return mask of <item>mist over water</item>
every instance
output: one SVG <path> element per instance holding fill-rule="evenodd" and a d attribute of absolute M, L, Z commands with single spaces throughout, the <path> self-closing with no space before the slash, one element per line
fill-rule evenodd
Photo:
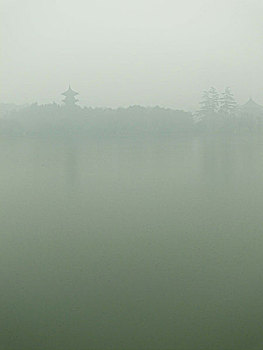
<path fill-rule="evenodd" d="M 29 138 L 2 137 L 0 141 L 0 160 L 2 165 L 0 175 L 1 217 L 0 223 L 1 289 L 1 349 L 8 350 L 138 349 L 221 350 L 261 349 L 263 344 L 262 325 L 263 321 L 262 300 L 263 274 L 262 270 L 263 140 L 262 136 L 245 134 L 241 135 L 206 135 L 181 138 L 128 138 L 89 139 L 69 137 L 49 138 Z"/>
<path fill-rule="evenodd" d="M 1 90 L 0 95 L 0 277 L 0 350 L 263 350 L 263 345 L 263 235 L 263 94 L 262 0 L 109 0 L 1 0 L 0 61 Z"/>

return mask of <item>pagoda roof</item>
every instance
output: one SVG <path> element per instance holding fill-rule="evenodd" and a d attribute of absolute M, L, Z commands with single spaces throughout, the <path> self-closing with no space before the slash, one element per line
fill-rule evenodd
<path fill-rule="evenodd" d="M 70 84 L 68 90 L 63 93 L 62 94 L 62 95 L 67 96 L 74 96 L 79 94 L 79 93 L 74 91 L 73 89 L 72 91 Z"/>
<path fill-rule="evenodd" d="M 263 111 L 263 106 L 262 106 L 258 104 L 251 98 L 242 106 L 243 109 L 248 110 L 254 110 Z"/>

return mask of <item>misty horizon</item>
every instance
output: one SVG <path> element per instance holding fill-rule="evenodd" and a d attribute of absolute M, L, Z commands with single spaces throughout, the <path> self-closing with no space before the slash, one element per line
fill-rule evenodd
<path fill-rule="evenodd" d="M 0 350 L 263 350 L 262 313 L 263 268 L 263 39 L 263 0 L 1 0 L 0 65 L 1 88 L 0 97 L 0 194 L 1 274 Z"/>
<path fill-rule="evenodd" d="M 44 2 L 33 1 L 3 0 L 1 4 L 2 11 L 1 32 L 1 78 L 4 85 L 0 95 L 0 102 L 22 104 L 60 102 L 60 94 L 69 83 L 80 92 L 80 105 L 104 107 L 114 107 L 133 105 L 151 106 L 156 105 L 180 109 L 195 110 L 199 102 L 201 92 L 211 85 L 222 91 L 227 86 L 231 87 L 239 104 L 244 104 L 251 95 L 258 103 L 263 104 L 262 60 L 263 52 L 261 37 L 263 26 L 260 14 L 263 9 L 262 1 L 257 0 L 212 2 L 207 0 L 167 1 L 137 1 L 123 3 L 117 0 L 94 3 L 81 0 L 74 1 L 48 0 Z"/>
<path fill-rule="evenodd" d="M 157 107 L 167 109 L 179 110 L 176 106 L 170 107 L 168 106 L 155 104 L 151 105 L 136 104 L 120 105 L 114 107 L 110 106 L 103 106 L 85 105 L 80 103 L 79 98 L 76 102 L 76 106 L 78 107 L 85 108 L 91 108 L 114 109 L 135 107 L 152 108 Z M 2 101 L 0 104 L 4 105 L 13 104 L 19 106 L 29 106 L 33 104 L 44 105 L 52 104 L 54 103 L 58 105 L 63 106 L 64 105 L 62 96 L 61 98 L 60 96 L 60 101 L 54 99 L 41 104 L 37 101 L 34 101 L 30 103 L 18 104 L 11 102 Z M 195 109 L 190 110 L 187 111 L 191 112 L 195 112 L 199 110 L 200 109 L 200 105 L 202 102 L 202 97 L 205 92 L 209 90 L 210 89 L 207 89 L 202 92 L 202 95 L 200 92 L 200 99 Z M 252 100 L 258 103 L 251 95 L 247 97 L 247 99 L 241 103 L 240 102 L 239 104 L 234 95 L 235 100 L 239 106 L 245 105 L 248 101 Z M 223 91 L 218 91 L 216 90 L 220 97 L 221 96 L 222 96 L 225 90 Z M 182 107 L 180 110 L 187 110 L 186 108 Z M 78 93 L 78 98 L 81 97 L 81 93 Z M 69 83 L 68 88 L 72 87 Z M 59 95 L 61 96 L 64 94 L 62 93 Z M 226 89 L 230 87 L 226 87 L 225 89 Z M 215 87 L 211 87 L 209 88 L 213 88 Z"/>

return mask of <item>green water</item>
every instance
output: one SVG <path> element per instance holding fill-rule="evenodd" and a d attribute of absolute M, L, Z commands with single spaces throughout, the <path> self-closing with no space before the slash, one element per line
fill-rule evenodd
<path fill-rule="evenodd" d="M 4 138 L 0 139 L 0 194 L 1 198 L 0 225 L 0 302 L 0 349 L 9 350 L 246 350 L 263 348 L 263 167 L 263 138 L 252 136 L 207 138 L 203 136 L 186 139 L 109 140 Z"/>

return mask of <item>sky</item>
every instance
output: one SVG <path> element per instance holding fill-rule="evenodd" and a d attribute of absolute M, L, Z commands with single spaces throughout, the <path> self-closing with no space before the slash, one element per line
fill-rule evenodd
<path fill-rule="evenodd" d="M 95 107 L 113 107 L 135 105 L 153 106 L 157 105 L 188 110 L 197 109 L 203 91 L 214 85 L 221 92 L 227 85 L 231 88 L 238 102 L 243 104 L 250 96 L 263 105 L 263 0 L 92 0 L 1 0 L 1 62 L 0 66 L 1 82 L 0 102 L 21 104 L 30 103 L 61 103 L 62 98 L 61 93 L 65 91 L 70 83 L 73 89 L 79 92 L 80 104 Z"/>

